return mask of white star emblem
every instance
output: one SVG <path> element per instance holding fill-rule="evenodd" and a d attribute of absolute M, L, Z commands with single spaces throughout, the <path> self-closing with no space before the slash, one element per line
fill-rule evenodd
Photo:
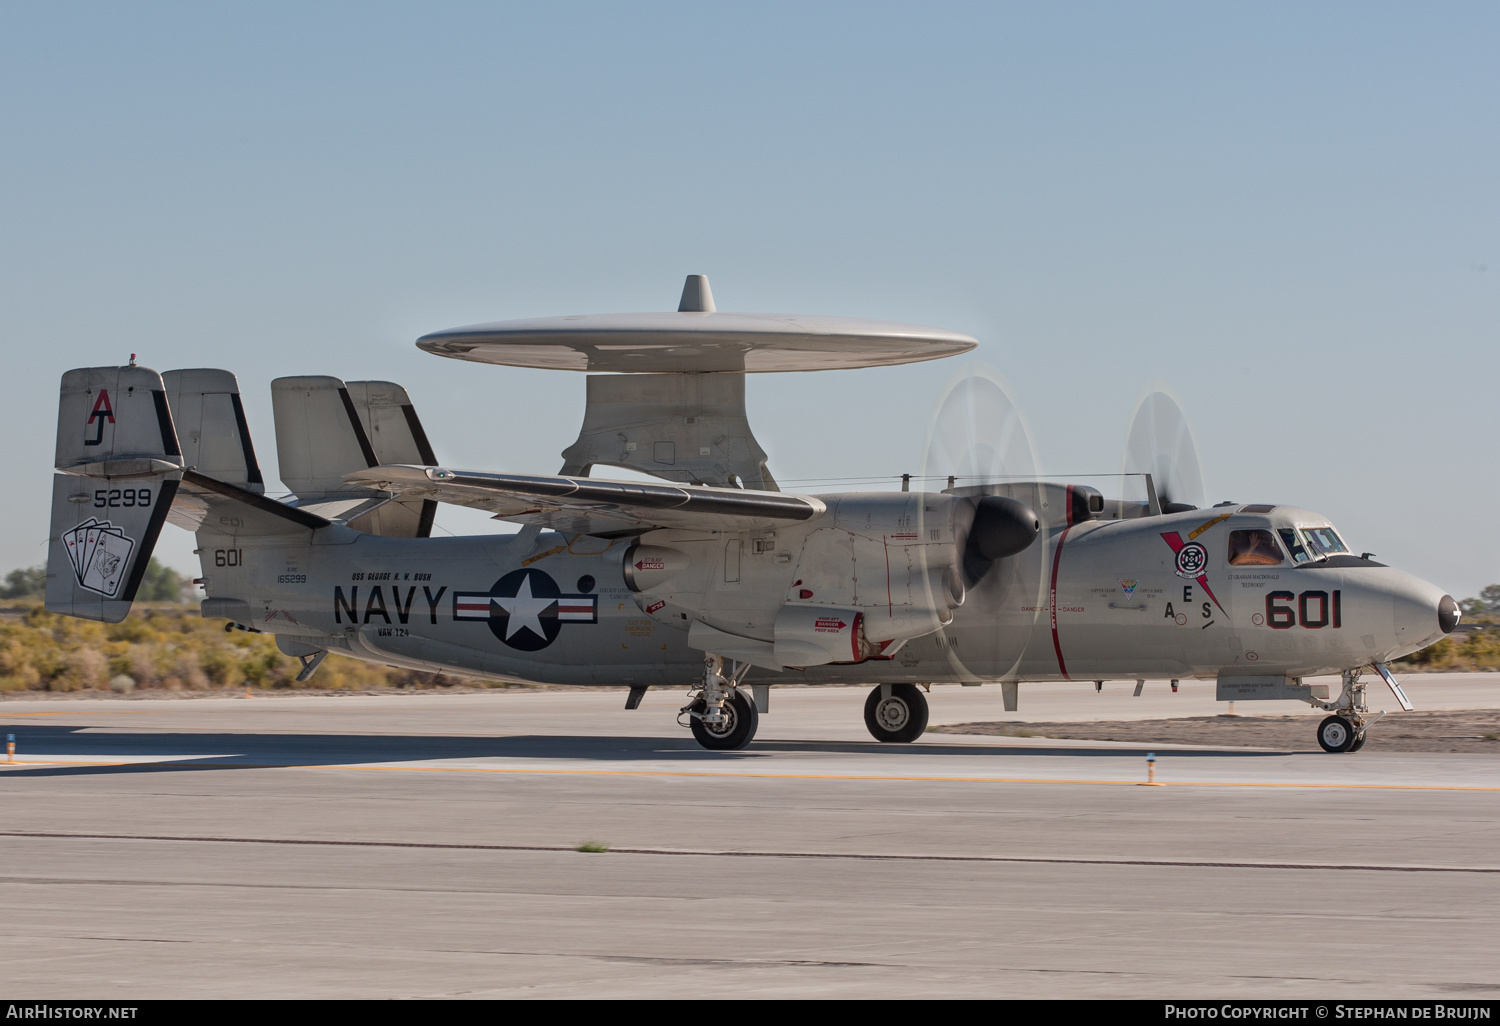
<path fill-rule="evenodd" d="M 500 606 L 508 615 L 505 640 L 509 641 L 520 629 L 529 629 L 539 638 L 545 639 L 546 635 L 539 619 L 541 613 L 558 601 L 553 597 L 534 597 L 531 588 L 532 575 L 527 573 L 514 597 L 493 596 L 492 601 Z"/>

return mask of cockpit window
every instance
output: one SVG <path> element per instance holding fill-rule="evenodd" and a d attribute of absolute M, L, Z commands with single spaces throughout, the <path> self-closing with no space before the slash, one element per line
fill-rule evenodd
<path fill-rule="evenodd" d="M 1276 565 L 1283 562 L 1283 556 L 1270 530 L 1238 530 L 1230 532 L 1228 562 L 1232 565 Z"/>
<path fill-rule="evenodd" d="M 1312 550 L 1320 557 L 1326 556 L 1337 553 L 1346 553 L 1350 551 L 1332 527 L 1317 527 L 1315 528 L 1302 528 L 1302 533 Z"/>
<path fill-rule="evenodd" d="M 1298 531 L 1294 528 L 1280 528 L 1278 531 L 1295 564 L 1309 561 L 1311 557 L 1305 547 Z"/>

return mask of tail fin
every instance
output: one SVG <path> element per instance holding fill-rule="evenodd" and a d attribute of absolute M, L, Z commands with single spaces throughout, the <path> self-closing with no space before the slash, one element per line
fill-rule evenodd
<path fill-rule="evenodd" d="M 303 505 L 323 499 L 369 493 L 350 487 L 344 480 L 344 475 L 379 463 L 344 381 L 330 376 L 297 376 L 277 378 L 271 383 L 278 456 L 282 480 Z"/>
<path fill-rule="evenodd" d="M 345 520 L 355 529 L 390 537 L 425 537 L 430 534 L 435 503 L 417 501 L 387 500 L 386 494 L 349 484 L 344 475 L 388 462 L 434 464 L 436 460 L 404 388 L 391 382 L 346 382 L 329 376 L 282 377 L 272 382 L 278 453 L 283 481 L 298 497 L 300 507 Z"/>
<path fill-rule="evenodd" d="M 264 494 L 264 482 L 252 443 L 235 375 L 225 369 L 182 369 L 165 372 L 162 376 L 185 465 L 205 475 L 258 494 Z"/>
<path fill-rule="evenodd" d="M 182 476 L 182 456 L 162 378 L 157 372 L 136 366 L 73 369 L 62 376 L 59 412 L 47 574 L 46 607 L 53 612 L 117 623 L 128 614 Z"/>
<path fill-rule="evenodd" d="M 438 461 L 405 387 L 389 381 L 355 381 L 347 385 L 352 400 L 364 426 L 379 464 L 411 464 L 434 467 Z M 377 508 L 350 525 L 358 529 L 388 537 L 430 537 L 438 503 L 432 500 L 397 500 Z"/>

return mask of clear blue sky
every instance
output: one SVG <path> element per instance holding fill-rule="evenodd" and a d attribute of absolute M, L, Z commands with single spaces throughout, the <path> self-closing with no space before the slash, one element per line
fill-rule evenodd
<path fill-rule="evenodd" d="M 8 368 L 0 467 L 12 490 L 0 521 L 0 570 L 43 560 L 57 379 L 65 368 L 140 358 L 149 367 L 224 366 L 238 373 L 264 464 L 275 470 L 268 380 L 292 372 L 390 378 L 408 385 L 443 461 L 495 470 L 555 472 L 582 416 L 583 376 L 463 365 L 419 353 L 411 341 L 434 328 L 507 317 L 673 308 L 685 273 L 708 273 L 721 309 L 841 314 L 915 321 L 973 333 L 1027 410 L 1044 471 L 1116 471 L 1127 418 L 1144 385 L 1164 379 L 1182 396 L 1198 437 L 1211 499 L 1292 503 L 1328 513 L 1353 544 L 1465 596 L 1500 578 L 1494 414 L 1500 310 L 1500 5 L 1396 4 L 407 4 L 6 4 L 0 7 L 0 316 Z M 780 479 L 917 470 L 931 406 L 954 367 L 940 363 L 904 369 L 752 377 L 751 417 Z M 161 554 L 190 569 L 190 537 L 168 528 Z"/>

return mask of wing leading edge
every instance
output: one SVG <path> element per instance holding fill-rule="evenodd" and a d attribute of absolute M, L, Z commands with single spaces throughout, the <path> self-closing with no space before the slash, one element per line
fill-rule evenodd
<path fill-rule="evenodd" d="M 767 529 L 779 523 L 807 521 L 825 512 L 827 506 L 815 498 L 784 493 L 601 480 L 586 478 L 509 475 L 405 465 L 385 465 L 351 473 L 345 480 L 414 498 L 431 499 L 485 510 L 500 519 L 558 530 L 564 533 L 606 536 L 635 533 L 657 527 L 729 531 Z"/>

